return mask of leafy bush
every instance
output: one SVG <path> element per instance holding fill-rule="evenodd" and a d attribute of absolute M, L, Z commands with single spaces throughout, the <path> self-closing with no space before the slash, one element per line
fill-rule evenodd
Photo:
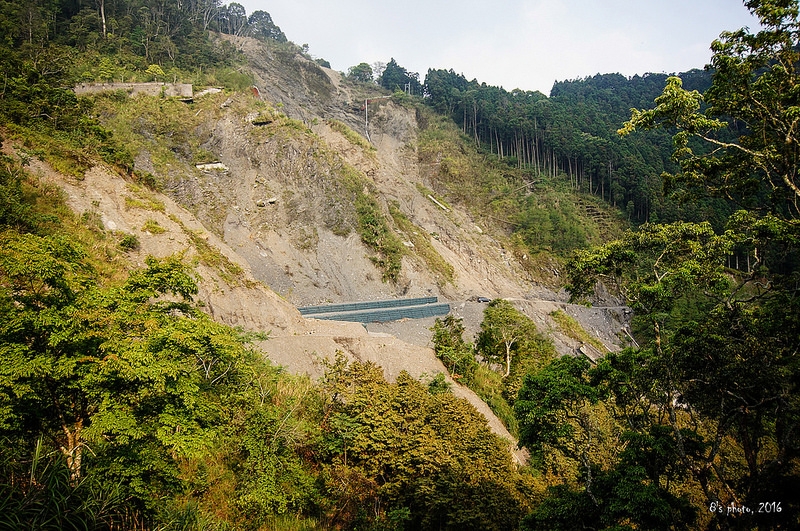
<path fill-rule="evenodd" d="M 31 455 L 12 455 L 27 446 L 19 441 L 0 440 L 5 448 L 17 451 L 4 452 L 3 462 L 0 462 L 0 485 L 0 529 L 34 529 L 55 531 L 65 529 L 112 529 L 117 526 L 124 528 L 135 523 L 137 518 L 131 511 L 122 491 L 113 484 L 105 484 L 97 475 L 88 475 L 75 479 L 62 460 L 52 455 L 46 455 L 46 447 L 39 438 Z"/>
<path fill-rule="evenodd" d="M 359 232 L 362 242 L 376 252 L 377 256 L 370 258 L 383 272 L 383 281 L 397 281 L 402 267 L 402 257 L 404 253 L 404 248 L 402 244 L 389 227 L 383 214 L 374 198 L 361 192 L 357 195 L 355 205 L 358 218 Z"/>
<path fill-rule="evenodd" d="M 119 245 L 122 250 L 127 251 L 131 251 L 139 248 L 140 244 L 139 238 L 133 234 L 124 234 L 119 241 Z"/>

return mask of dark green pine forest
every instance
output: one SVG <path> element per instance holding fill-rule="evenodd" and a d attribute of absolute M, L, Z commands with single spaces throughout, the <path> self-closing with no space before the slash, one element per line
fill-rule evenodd
<path fill-rule="evenodd" d="M 268 338 L 216 323 L 197 302 L 197 274 L 180 257 L 147 260 L 146 267 L 129 271 L 119 265 L 134 242 L 98 231 L 96 221 L 70 211 L 61 193 L 27 170 L 32 156 L 75 178 L 100 162 L 139 185 L 159 189 L 157 179 L 136 169 L 130 148 L 102 120 L 102 111 L 116 100 L 76 96 L 70 88 L 85 81 L 178 81 L 242 92 L 253 83 L 240 52 L 216 37 L 220 34 L 254 37 L 277 53 L 309 56 L 307 46 L 292 43 L 267 13 L 213 0 L 0 0 L 0 144 L 23 146 L 25 155 L 0 153 L 0 529 L 280 529 L 545 529 L 800 529 L 800 222 L 800 19 L 797 0 L 747 0 L 743 3 L 762 21 L 758 31 L 732 28 L 711 44 L 711 64 L 681 74 L 605 75 L 556 83 L 549 95 L 488 85 L 446 69 L 430 69 L 422 79 L 391 59 L 377 71 L 364 62 L 349 69 L 344 79 L 418 109 L 421 163 L 446 144 L 455 146 L 439 164 L 436 192 L 455 202 L 479 201 L 483 213 L 504 216 L 506 235 L 520 253 L 551 256 L 566 272 L 561 283 L 575 300 L 590 304 L 600 283 L 633 310 L 633 337 L 628 347 L 592 363 L 581 357 L 560 357 L 534 324 L 504 300 L 490 302 L 474 344 L 464 337 L 464 325 L 452 316 L 436 322 L 432 333 L 437 357 L 485 399 L 532 457 L 526 466 L 513 463 L 506 445 L 469 404 L 455 397 L 442 376 L 423 383 L 404 373 L 390 383 L 376 365 L 335 359 L 317 382 L 269 364 L 252 342 Z M 582 223 L 576 204 L 602 210 L 626 229 L 594 231 Z"/>

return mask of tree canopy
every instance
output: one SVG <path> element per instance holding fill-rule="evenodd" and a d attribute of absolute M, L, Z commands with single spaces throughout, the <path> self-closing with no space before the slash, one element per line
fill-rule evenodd
<path fill-rule="evenodd" d="M 590 294 L 598 281 L 616 287 L 635 311 L 634 326 L 640 346 L 609 355 L 595 367 L 556 374 L 556 385 L 543 385 L 545 373 L 525 381 L 518 410 L 524 441 L 533 448 L 563 438 L 558 420 L 602 396 L 612 407 L 625 444 L 610 467 L 586 461 L 577 487 L 563 487 L 535 512 L 528 523 L 556 528 L 571 527 L 557 515 L 577 508 L 609 527 L 629 522 L 649 528 L 695 525 L 713 529 L 790 527 L 798 525 L 796 501 L 788 494 L 798 488 L 800 402 L 798 398 L 800 331 L 798 324 L 798 244 L 800 240 L 796 194 L 797 140 L 794 134 L 798 57 L 796 49 L 800 27 L 797 2 L 762 0 L 745 3 L 761 20 L 761 28 L 754 35 L 745 30 L 725 33 L 712 45 L 714 74 L 711 86 L 703 93 L 685 89 L 679 78 L 671 77 L 651 110 L 635 110 L 620 131 L 624 136 L 641 129 L 666 128 L 674 133 L 674 158 L 680 166 L 667 182 L 687 198 L 722 198 L 735 206 L 722 227 L 687 221 L 645 225 L 606 245 L 578 253 L 568 272 L 574 297 Z M 644 521 L 638 501 L 659 507 L 660 520 Z M 562 397 L 553 393 L 554 388 L 567 391 Z M 612 476 L 616 486 L 604 483 Z"/>
<path fill-rule="evenodd" d="M 348 69 L 348 77 L 356 81 L 363 83 L 371 83 L 373 80 L 373 69 L 369 64 L 362 62 L 357 65 L 353 66 Z"/>
<path fill-rule="evenodd" d="M 393 91 L 407 91 L 412 95 L 422 95 L 422 86 L 419 80 L 419 74 L 409 71 L 398 64 L 394 58 L 391 58 L 384 68 L 379 80 L 379 84 L 383 87 Z"/>

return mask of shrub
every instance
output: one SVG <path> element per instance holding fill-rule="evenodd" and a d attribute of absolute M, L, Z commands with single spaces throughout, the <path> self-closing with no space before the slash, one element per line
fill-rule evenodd
<path fill-rule="evenodd" d="M 131 251 L 139 248 L 140 242 L 137 236 L 133 234 L 124 234 L 120 240 L 119 245 L 120 248 L 125 251 Z"/>

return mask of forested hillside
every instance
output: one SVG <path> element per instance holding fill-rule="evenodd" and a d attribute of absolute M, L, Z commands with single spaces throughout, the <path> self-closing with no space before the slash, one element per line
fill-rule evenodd
<path fill-rule="evenodd" d="M 511 91 L 466 79 L 453 71 L 428 70 L 424 85 L 429 103 L 433 108 L 454 120 L 478 148 L 513 166 L 530 169 L 533 175 L 566 176 L 572 189 L 596 196 L 624 212 L 627 219 L 634 222 L 685 219 L 695 220 L 724 217 L 728 211 L 721 204 L 681 205 L 664 195 L 662 173 L 676 169 L 671 157 L 671 135 L 663 130 L 632 138 L 617 136 L 616 131 L 629 114 L 630 109 L 645 107 L 659 95 L 668 76 L 664 74 L 650 74 L 629 78 L 616 74 L 597 75 L 586 79 L 555 83 L 549 97 L 537 92 Z M 710 85 L 711 73 L 697 70 L 680 74 L 688 90 L 704 91 Z"/>
<path fill-rule="evenodd" d="M 687 200 L 725 199 L 732 208 L 721 231 L 708 221 L 645 225 L 599 248 L 580 252 L 571 263 L 570 290 L 575 298 L 590 293 L 598 280 L 618 285 L 636 314 L 639 346 L 607 355 L 596 367 L 565 357 L 527 378 L 517 400 L 523 444 L 555 447 L 582 463 L 576 485 L 551 487 L 552 495 L 526 521 L 531 528 L 574 529 L 576 519 L 590 525 L 611 526 L 628 517 L 647 529 L 680 526 L 752 529 L 797 527 L 795 496 L 798 485 L 798 330 L 798 202 L 796 117 L 798 68 L 798 7 L 796 2 L 745 2 L 759 16 L 764 30 L 753 35 L 744 30 L 725 33 L 712 46 L 713 84 L 702 94 L 685 88 L 679 77 L 670 77 L 652 109 L 633 110 L 620 135 L 663 129 L 673 132 L 673 156 L 680 167 L 668 178 Z M 590 443 L 614 433 L 586 412 L 611 406 L 621 444 L 610 464 L 606 455 L 586 456 L 596 447 Z M 576 419 L 565 430 L 563 418 Z"/>
<path fill-rule="evenodd" d="M 747 0 L 763 26 L 756 34 L 733 28 L 714 43 L 710 67 L 674 76 L 609 74 L 556 83 L 550 95 L 490 86 L 446 69 L 430 69 L 423 80 L 391 59 L 376 70 L 362 62 L 340 76 L 326 74 L 327 63 L 287 39 L 268 13 L 214 0 L 59 0 L 27 2 L 0 0 L 0 444 L 0 529 L 794 529 L 800 527 L 800 319 L 800 204 L 798 119 L 800 18 L 797 0 Z M 239 286 L 268 289 L 210 242 L 230 236 L 229 213 L 248 211 L 234 223 L 245 241 L 286 217 L 285 298 L 295 285 L 329 296 L 350 280 L 321 281 L 320 268 L 295 264 L 352 244 L 369 283 L 403 295 L 410 288 L 458 292 L 456 270 L 488 277 L 516 272 L 527 286 L 565 288 L 577 303 L 612 299 L 635 316 L 616 353 L 566 313 L 566 299 L 538 323 L 503 298 L 486 303 L 478 332 L 469 339 L 463 321 L 451 315 L 433 324 L 431 343 L 444 372 L 415 376 L 400 370 L 389 380 L 380 366 L 342 352 L 361 339 L 333 336 L 339 355 L 317 361 L 322 378 L 294 375 L 266 361 L 264 345 L 298 343 L 309 352 L 323 347 L 310 328 L 279 330 L 233 328 L 214 319 L 222 312 L 199 297 L 202 285 L 219 296 Z M 44 165 L 66 182 L 81 183 L 97 168 L 125 182 L 121 208 L 143 213 L 136 231 L 117 230 L 96 208 L 73 212 L 63 191 L 41 172 Z M 79 98 L 73 85 L 108 82 L 185 82 L 222 91 L 204 102 L 113 92 Z M 480 413 L 456 392 L 461 384 L 474 388 L 531 456 L 521 464 Z M 188 245 L 161 259 L 137 254 L 145 239 L 168 233 L 167 221 Z M 206 175 L 198 168 L 223 154 L 259 171 Z M 207 232 L 191 229 L 158 198 L 167 191 L 206 224 Z M 558 356 L 550 336 L 555 328 L 581 346 L 574 355 Z M 380 164 L 369 131 L 387 143 L 395 173 Z M 261 95 L 256 80 L 268 70 L 279 80 Z M 492 254 L 469 248 L 475 242 L 492 246 Z M 391 350 L 395 344 L 385 337 L 375 350 Z"/>

